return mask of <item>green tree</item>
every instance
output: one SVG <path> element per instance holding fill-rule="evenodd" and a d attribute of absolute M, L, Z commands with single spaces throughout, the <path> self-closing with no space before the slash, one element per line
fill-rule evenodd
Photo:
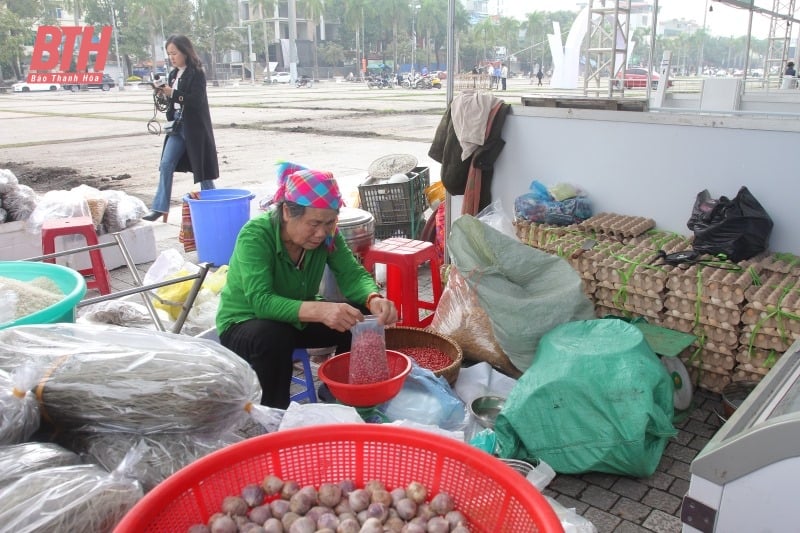
<path fill-rule="evenodd" d="M 269 53 L 269 44 L 272 31 L 267 23 L 267 19 L 272 18 L 276 4 L 276 0 L 251 0 L 250 6 L 258 12 L 258 17 L 261 21 L 264 51 L 266 80 L 270 81 L 270 73 L 271 69 L 269 67 L 270 60 Z"/>
<path fill-rule="evenodd" d="M 494 45 L 497 32 L 496 27 L 491 19 L 487 18 L 473 26 L 472 31 L 473 34 L 481 44 L 483 53 L 481 58 L 484 60 L 490 59 L 487 51 L 490 46 L 492 49 L 492 55 L 491 59 L 494 59 Z"/>
<path fill-rule="evenodd" d="M 219 79 L 217 71 L 218 49 L 232 48 L 235 40 L 229 28 L 234 24 L 235 16 L 233 5 L 227 0 L 198 0 L 196 13 L 194 33 L 197 37 L 195 44 L 205 45 L 210 52 L 210 79 L 215 80 Z"/>
<path fill-rule="evenodd" d="M 547 21 L 544 13 L 536 11 L 526 14 L 526 19 L 523 24 L 525 29 L 526 43 L 529 47 L 530 57 L 530 65 L 528 70 L 532 72 L 536 61 L 537 45 L 541 45 L 542 53 L 541 55 L 543 64 L 544 51 L 546 42 L 544 29 Z"/>
<path fill-rule="evenodd" d="M 317 22 L 324 13 L 324 0 L 300 0 L 305 9 L 305 14 L 307 19 L 311 25 L 313 35 L 312 39 L 313 43 L 314 62 L 313 69 L 313 75 L 314 79 L 319 79 L 319 71 L 317 55 Z"/>
<path fill-rule="evenodd" d="M 21 79 L 23 75 L 21 67 L 21 61 L 24 51 L 24 46 L 29 41 L 32 32 L 19 15 L 13 12 L 5 6 L 0 6 L 0 35 L 4 36 L 0 43 L 0 82 L 13 72 L 14 79 Z"/>

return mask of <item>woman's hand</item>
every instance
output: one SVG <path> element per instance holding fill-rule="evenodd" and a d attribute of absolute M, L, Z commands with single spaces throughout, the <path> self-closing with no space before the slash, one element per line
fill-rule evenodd
<path fill-rule="evenodd" d="M 377 296 L 370 299 L 369 304 L 369 309 L 372 314 L 378 317 L 379 323 L 388 326 L 394 325 L 398 319 L 396 307 L 392 301 L 381 296 Z"/>
<path fill-rule="evenodd" d="M 165 85 L 165 86 L 159 88 L 158 90 L 163 94 L 170 98 L 171 98 L 173 92 L 173 88 L 169 85 Z"/>
<path fill-rule="evenodd" d="M 301 321 L 308 322 L 319 322 L 334 330 L 342 332 L 347 331 L 357 323 L 363 320 L 363 314 L 356 308 L 346 303 L 328 302 L 312 301 L 314 302 L 303 302 L 300 308 L 299 317 Z"/>

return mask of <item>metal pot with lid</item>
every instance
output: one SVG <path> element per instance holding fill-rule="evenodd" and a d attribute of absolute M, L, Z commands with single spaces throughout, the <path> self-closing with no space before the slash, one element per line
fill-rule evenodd
<path fill-rule="evenodd" d="M 363 254 L 367 251 L 374 241 L 375 219 L 373 215 L 367 211 L 361 209 L 348 207 L 342 207 L 339 212 L 338 225 L 339 230 L 350 248 L 359 259 L 363 259 Z"/>

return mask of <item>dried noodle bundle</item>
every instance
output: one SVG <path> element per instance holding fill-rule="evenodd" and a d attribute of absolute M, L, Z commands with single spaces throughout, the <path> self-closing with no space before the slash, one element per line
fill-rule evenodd
<path fill-rule="evenodd" d="M 233 427 L 249 416 L 246 410 L 260 402 L 261 390 L 256 374 L 244 360 L 215 342 L 174 334 L 90 324 L 23 325 L 0 331 L 0 369 L 35 361 L 46 369 L 36 389 L 43 417 L 58 423 L 65 430 L 113 431 L 145 434 L 157 432 L 183 432 L 202 428 L 211 432 Z"/>
<path fill-rule="evenodd" d="M 138 442 L 147 446 L 141 460 L 131 469 L 131 475 L 137 479 L 146 493 L 183 467 L 200 458 L 227 445 L 243 440 L 229 433 L 219 436 L 190 432 L 181 434 L 167 433 L 146 436 L 124 433 L 83 433 L 73 436 L 68 446 L 72 449 L 87 454 L 93 461 L 108 469 L 113 469 Z"/>
<path fill-rule="evenodd" d="M 56 444 L 50 443 L 29 442 L 15 445 L 0 446 L 0 489 L 30 473 L 47 468 L 82 464 L 81 458 L 75 453 Z"/>
<path fill-rule="evenodd" d="M 0 522 L 5 530 L 20 533 L 47 531 L 60 532 L 86 532 L 99 533 L 110 532 L 122 518 L 143 496 L 142 490 L 138 483 L 115 472 L 110 474 L 98 466 L 87 464 L 42 469 L 29 474 L 0 490 Z"/>
<path fill-rule="evenodd" d="M 3 205 L 8 214 L 9 221 L 27 221 L 35 209 L 38 201 L 38 196 L 33 189 L 25 185 L 19 185 L 8 190 L 3 197 Z"/>
<path fill-rule="evenodd" d="M 40 426 L 40 418 L 38 404 L 34 395 L 31 391 L 40 373 L 34 366 L 22 366 L 10 373 L 0 370 L 0 445 L 18 444 L 27 441 Z M 0 476 L 0 482 L 4 479 Z"/>
<path fill-rule="evenodd" d="M 0 196 L 4 195 L 9 191 L 16 188 L 18 185 L 18 179 L 12 171 L 8 169 L 0 169 Z"/>

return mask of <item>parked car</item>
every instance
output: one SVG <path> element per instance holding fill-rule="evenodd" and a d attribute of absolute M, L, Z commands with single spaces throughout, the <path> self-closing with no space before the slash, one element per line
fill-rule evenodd
<path fill-rule="evenodd" d="M 622 72 L 618 73 L 614 84 L 616 88 L 620 88 L 623 82 L 625 88 L 646 88 L 647 80 L 647 69 L 636 67 L 626 69 L 623 77 Z M 658 73 L 653 72 L 651 75 L 651 86 L 653 90 L 657 88 L 660 77 Z M 670 80 L 668 87 L 672 87 L 672 83 Z"/>
<path fill-rule="evenodd" d="M 80 90 L 96 89 L 100 89 L 103 91 L 107 91 L 116 86 L 114 79 L 109 74 L 103 74 L 102 81 L 98 83 L 80 84 L 64 84 L 63 87 L 65 90 L 69 90 L 73 92 L 76 92 Z"/>
<path fill-rule="evenodd" d="M 62 85 L 55 83 L 37 83 L 19 82 L 12 85 L 13 92 L 23 92 L 46 91 L 56 91 L 60 89 Z"/>
<path fill-rule="evenodd" d="M 270 75 L 270 79 L 264 78 L 263 83 L 273 83 L 271 84 L 280 83 L 290 83 L 291 79 L 291 74 L 288 72 L 271 72 Z"/>

